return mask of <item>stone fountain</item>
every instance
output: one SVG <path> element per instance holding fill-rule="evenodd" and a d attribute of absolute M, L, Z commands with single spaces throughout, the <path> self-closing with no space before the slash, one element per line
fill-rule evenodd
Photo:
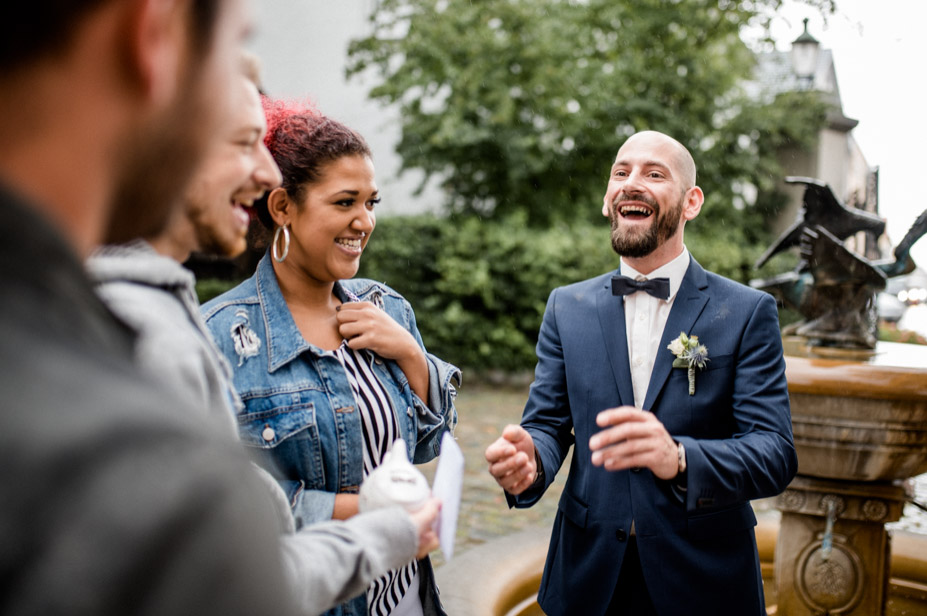
<path fill-rule="evenodd" d="M 881 234 L 885 223 L 872 215 L 842 206 L 827 186 L 807 178 L 788 178 L 806 185 L 804 204 L 797 221 L 760 260 L 758 266 L 780 250 L 797 244 L 803 257 L 794 272 L 751 283 L 774 294 L 782 304 L 799 311 L 805 320 L 785 329 L 786 366 L 795 442 L 799 463 L 798 476 L 776 502 L 782 514 L 774 563 L 779 616 L 839 615 L 885 615 L 890 573 L 891 538 L 884 524 L 899 520 L 908 497 L 903 480 L 927 471 L 927 347 L 876 342 L 875 294 L 884 289 L 886 278 L 913 270 L 908 251 L 927 226 L 927 212 L 921 215 L 888 262 L 870 262 L 844 248 L 841 240 L 862 230 Z"/>

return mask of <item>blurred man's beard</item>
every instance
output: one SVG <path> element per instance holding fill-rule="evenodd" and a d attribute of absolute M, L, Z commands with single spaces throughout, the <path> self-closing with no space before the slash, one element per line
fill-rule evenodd
<path fill-rule="evenodd" d="M 232 220 L 238 213 L 232 212 L 241 206 L 232 206 L 231 199 L 223 200 L 221 196 L 226 194 L 213 182 L 201 181 L 216 172 L 216 166 L 208 163 L 202 166 L 198 178 L 193 180 L 193 184 L 184 196 L 184 209 L 194 231 L 195 245 L 190 247 L 197 253 L 224 258 L 233 258 L 239 256 L 247 247 L 245 236 L 246 230 L 240 232 Z"/>
<path fill-rule="evenodd" d="M 622 193 L 615 197 L 609 209 L 609 220 L 611 224 L 611 241 L 614 252 L 623 257 L 640 258 L 650 254 L 676 233 L 684 205 L 684 195 L 674 207 L 664 213 L 659 205 L 648 197 L 637 196 L 633 198 L 645 202 L 653 208 L 651 224 L 642 232 L 632 233 L 628 227 L 621 225 L 621 216 L 617 210 L 617 202 L 630 199 L 626 194 Z"/>
<path fill-rule="evenodd" d="M 197 251 L 203 254 L 225 258 L 234 258 L 238 256 L 248 248 L 244 237 L 233 235 L 229 233 L 223 234 L 209 227 L 205 227 L 197 226 L 197 232 L 198 244 Z"/>
<path fill-rule="evenodd" d="M 109 225 L 104 239 L 105 243 L 121 243 L 140 237 L 153 237 L 163 230 L 173 208 L 178 206 L 182 195 L 206 148 L 209 135 L 203 126 L 212 126 L 207 120 L 206 108 L 190 78 L 180 90 L 185 93 L 169 108 L 165 110 L 140 131 L 131 136 L 120 155 L 121 167 L 112 203 Z"/>

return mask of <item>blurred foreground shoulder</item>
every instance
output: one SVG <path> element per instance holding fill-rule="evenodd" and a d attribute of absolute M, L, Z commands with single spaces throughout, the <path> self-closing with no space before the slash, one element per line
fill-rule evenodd
<path fill-rule="evenodd" d="M 136 374 L 130 365 L 102 355 L 92 356 L 49 339 L 1 326 L 6 343 L 0 348 L 0 385 L 6 393 L 5 412 L 0 415 L 0 499 L 0 612 L 7 614 L 217 614 L 290 613 L 274 525 L 267 521 L 266 503 L 254 498 L 257 489 L 244 456 L 207 429 L 182 403 Z"/>

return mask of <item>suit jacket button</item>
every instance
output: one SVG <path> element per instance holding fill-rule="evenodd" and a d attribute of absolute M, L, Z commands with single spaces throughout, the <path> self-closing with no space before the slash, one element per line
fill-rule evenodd
<path fill-rule="evenodd" d="M 641 467 L 633 467 L 629 470 L 634 473 L 638 473 L 641 471 Z"/>
<path fill-rule="evenodd" d="M 623 529 L 618 529 L 615 533 L 616 539 L 621 542 L 622 542 L 626 541 L 627 537 L 627 532 Z"/>

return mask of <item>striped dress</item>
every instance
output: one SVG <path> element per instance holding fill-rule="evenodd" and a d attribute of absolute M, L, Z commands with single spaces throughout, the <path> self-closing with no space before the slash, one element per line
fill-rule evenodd
<path fill-rule="evenodd" d="M 362 423 L 364 449 L 363 454 L 363 472 L 364 478 L 380 464 L 393 442 L 402 438 L 386 392 L 371 368 L 374 357 L 372 352 L 365 350 L 352 350 L 345 341 L 335 352 L 344 367 L 356 400 Z M 418 596 L 418 563 L 414 559 L 410 564 L 391 572 L 373 582 L 367 591 L 368 614 L 375 616 L 422 614 L 421 602 Z"/>

